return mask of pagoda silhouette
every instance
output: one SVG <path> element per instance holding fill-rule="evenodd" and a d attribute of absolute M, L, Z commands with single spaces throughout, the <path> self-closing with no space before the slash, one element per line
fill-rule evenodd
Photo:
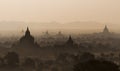
<path fill-rule="evenodd" d="M 105 27 L 103 31 L 103 34 L 109 34 L 110 33 L 108 28 L 106 24 Z"/>
<path fill-rule="evenodd" d="M 77 45 L 73 40 L 71 36 L 71 34 L 65 44 L 65 47 L 76 47 Z"/>
<path fill-rule="evenodd" d="M 71 36 L 69 36 L 69 38 L 66 43 L 66 45 L 74 45 L 74 42 Z"/>
<path fill-rule="evenodd" d="M 60 30 L 57 35 L 62 36 L 63 36 L 62 32 Z"/>
<path fill-rule="evenodd" d="M 60 30 L 56 35 L 56 38 L 59 39 L 63 39 L 64 37 L 64 36 Z"/>
<path fill-rule="evenodd" d="M 14 47 L 41 47 L 36 43 L 38 42 L 35 42 L 34 38 L 31 34 L 29 29 L 28 26 L 24 36 L 22 36 L 18 42 Z"/>

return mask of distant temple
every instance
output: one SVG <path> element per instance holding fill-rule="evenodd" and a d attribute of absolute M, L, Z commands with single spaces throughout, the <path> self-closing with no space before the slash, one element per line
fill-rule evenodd
<path fill-rule="evenodd" d="M 19 42 L 18 43 L 15 47 L 39 47 L 39 45 L 34 41 L 34 37 L 32 36 L 28 27 L 27 28 L 27 29 L 24 36 L 20 38 Z"/>
<path fill-rule="evenodd" d="M 62 39 L 64 36 L 60 30 L 56 36 L 58 38 Z"/>
<path fill-rule="evenodd" d="M 43 36 L 43 38 L 50 38 L 51 37 L 48 31 L 46 31 Z"/>
<path fill-rule="evenodd" d="M 108 28 L 105 24 L 105 27 L 103 31 L 103 34 L 109 34 L 110 33 Z"/>
<path fill-rule="evenodd" d="M 66 47 L 76 47 L 77 45 L 77 43 L 76 45 L 72 38 L 70 35 L 66 43 L 65 44 Z"/>
<path fill-rule="evenodd" d="M 60 31 L 59 30 L 58 35 L 62 35 L 62 32 Z"/>
<path fill-rule="evenodd" d="M 49 33 L 50 32 L 46 31 L 45 35 L 49 35 Z"/>
<path fill-rule="evenodd" d="M 69 38 L 67 42 L 65 43 L 68 45 L 73 45 L 74 44 L 73 40 L 71 36 L 69 36 Z"/>

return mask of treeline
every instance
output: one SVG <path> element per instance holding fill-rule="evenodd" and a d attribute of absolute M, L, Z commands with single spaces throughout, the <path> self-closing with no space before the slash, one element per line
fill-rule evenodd
<path fill-rule="evenodd" d="M 83 53 L 79 53 L 76 55 L 74 54 L 62 53 L 56 56 L 55 60 L 53 60 L 43 61 L 37 58 L 27 57 L 22 60 L 20 58 L 19 54 L 18 54 L 15 52 L 8 52 L 7 54 L 0 58 L 0 69 L 3 68 L 17 68 L 21 70 L 19 71 L 25 71 L 24 69 L 28 68 L 29 69 L 34 69 L 32 70 L 31 71 L 35 70 L 33 71 L 44 71 L 44 69 L 48 69 L 50 71 L 120 71 L 119 68 L 119 66 L 113 62 L 111 61 L 104 60 L 103 58 L 101 59 L 100 57 L 99 59 L 95 57 L 96 56 L 92 54 L 87 52 Z"/>

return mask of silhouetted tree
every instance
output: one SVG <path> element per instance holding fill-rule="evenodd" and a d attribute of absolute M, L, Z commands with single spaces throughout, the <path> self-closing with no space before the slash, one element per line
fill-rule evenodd
<path fill-rule="evenodd" d="M 0 67 L 4 66 L 5 64 L 4 65 L 4 60 L 1 56 L 0 59 Z"/>
<path fill-rule="evenodd" d="M 115 54 L 113 53 L 111 53 L 107 56 L 110 58 L 114 58 Z"/>
<path fill-rule="evenodd" d="M 84 62 L 95 59 L 95 56 L 92 54 L 88 52 L 84 52 L 86 53 L 83 53 L 80 57 L 78 62 Z"/>
<path fill-rule="evenodd" d="M 37 71 L 42 71 L 44 68 L 44 64 L 43 63 L 39 63 L 38 66 Z"/>
<path fill-rule="evenodd" d="M 52 71 L 58 71 L 58 68 L 54 67 L 53 66 Z"/>
<path fill-rule="evenodd" d="M 67 53 L 62 53 L 64 54 L 61 54 L 57 57 L 56 61 L 60 64 L 64 64 L 68 62 L 66 58 L 68 55 Z"/>
<path fill-rule="evenodd" d="M 35 62 L 32 58 L 28 57 L 29 58 L 26 58 L 23 64 L 25 66 L 35 67 Z"/>
<path fill-rule="evenodd" d="M 107 61 L 93 60 L 92 60 L 85 62 L 76 64 L 74 67 L 74 71 L 119 71 L 118 66 L 115 64 L 111 62 Z"/>
<path fill-rule="evenodd" d="M 15 52 L 8 52 L 6 56 L 4 58 L 5 63 L 10 66 L 18 66 L 19 64 L 19 55 Z"/>

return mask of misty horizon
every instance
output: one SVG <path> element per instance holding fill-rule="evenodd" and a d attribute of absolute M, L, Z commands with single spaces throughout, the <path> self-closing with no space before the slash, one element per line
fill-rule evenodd
<path fill-rule="evenodd" d="M 120 71 L 120 0 L 0 0 L 0 71 Z"/>
<path fill-rule="evenodd" d="M 120 10 L 119 6 L 120 1 L 118 0 L 114 1 L 114 0 L 75 0 L 57 0 L 59 1 L 53 0 L 13 0 L 1 0 L 0 3 L 0 9 L 1 7 L 0 16 L 0 34 L 8 35 L 13 34 L 24 34 L 20 32 L 23 31 L 25 31 L 27 26 L 29 27 L 32 33 L 36 35 L 36 34 L 40 33 L 40 34 L 47 31 L 54 33 L 56 33 L 60 31 L 64 33 L 71 34 L 73 33 L 74 34 L 93 33 L 102 32 L 103 29 L 106 24 L 111 32 L 120 33 L 120 28 L 119 30 L 120 24 L 120 19 L 119 21 L 120 15 Z"/>
<path fill-rule="evenodd" d="M 28 22 L 12 21 L 1 21 L 0 24 L 0 32 L 1 30 L 0 34 L 3 35 L 9 35 L 7 34 L 12 35 L 19 35 L 17 34 L 21 35 L 23 34 L 27 27 L 29 27 L 31 32 L 32 32 L 33 35 L 38 35 L 42 34 L 47 31 L 51 34 L 56 34 L 60 31 L 64 34 L 84 34 L 97 33 L 102 32 L 105 26 L 106 25 L 107 25 L 110 31 L 110 32 L 119 33 L 120 33 L 119 30 L 120 30 L 118 25 L 116 24 L 109 24 L 108 22 L 108 24 L 96 22 L 88 21 L 77 21 L 65 23 L 53 22 L 40 22 L 42 23 L 36 22 Z"/>

